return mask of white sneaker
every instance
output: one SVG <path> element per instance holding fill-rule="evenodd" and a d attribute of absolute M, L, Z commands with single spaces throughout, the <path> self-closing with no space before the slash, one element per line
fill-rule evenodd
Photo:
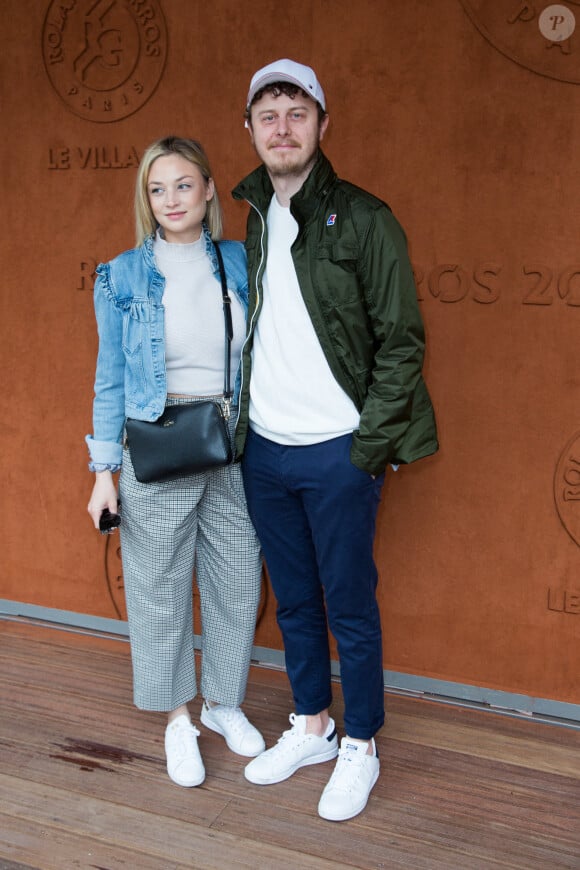
<path fill-rule="evenodd" d="M 306 717 L 292 713 L 289 718 L 292 728 L 284 732 L 275 746 L 264 752 L 247 765 L 245 769 L 245 777 L 252 783 L 263 785 L 274 784 L 289 778 L 295 771 L 302 767 L 327 761 L 336 757 L 338 750 L 336 731 L 334 722 L 331 718 L 327 731 L 327 735 L 322 737 L 305 733 Z"/>
<path fill-rule="evenodd" d="M 357 743 L 343 737 L 337 763 L 333 774 L 322 794 L 318 807 L 318 814 L 325 819 L 335 821 L 342 821 L 358 815 L 366 805 L 371 791 L 379 776 L 380 765 L 378 757 L 367 755 L 368 743 Z"/>
<path fill-rule="evenodd" d="M 167 726 L 165 734 L 165 748 L 167 759 L 167 770 L 170 777 L 176 784 L 185 787 L 192 787 L 200 785 L 205 780 L 205 771 L 202 759 L 197 744 L 197 738 L 200 734 L 199 730 L 192 724 L 186 715 L 179 715 Z"/>
<path fill-rule="evenodd" d="M 204 702 L 200 718 L 203 725 L 220 734 L 224 737 L 227 745 L 231 751 L 242 756 L 251 757 L 259 755 L 265 748 L 265 742 L 259 731 L 252 725 L 239 707 L 231 707 L 220 705 L 210 707 Z"/>

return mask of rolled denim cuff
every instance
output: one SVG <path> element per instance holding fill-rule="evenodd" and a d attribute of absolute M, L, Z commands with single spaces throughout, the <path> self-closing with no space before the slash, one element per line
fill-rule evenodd
<path fill-rule="evenodd" d="M 88 464 L 89 471 L 94 472 L 98 472 L 109 471 L 113 473 L 120 471 L 121 465 L 117 464 L 106 463 L 102 463 L 90 461 Z"/>
<path fill-rule="evenodd" d="M 100 470 L 113 469 L 118 470 L 122 464 L 123 450 L 122 444 L 112 441 L 101 441 L 94 439 L 91 435 L 87 435 L 85 439 L 88 447 L 90 458 L 90 462 Z"/>

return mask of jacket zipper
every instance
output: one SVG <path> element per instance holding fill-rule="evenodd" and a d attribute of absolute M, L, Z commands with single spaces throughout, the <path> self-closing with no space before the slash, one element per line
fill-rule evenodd
<path fill-rule="evenodd" d="M 254 325 L 254 321 L 257 316 L 260 304 L 259 276 L 265 258 L 264 253 L 265 223 L 264 217 L 257 206 L 249 200 L 246 200 L 250 206 L 255 210 L 259 217 L 261 222 L 261 234 L 260 243 L 261 247 L 260 260 L 256 273 L 255 281 L 256 299 L 256 304 L 249 326 L 246 338 L 242 346 L 241 356 L 242 360 L 240 388 L 240 393 L 236 423 L 236 429 L 239 422 L 242 404 L 242 397 L 244 386 L 244 372 L 243 357 L 247 343 L 252 336 Z"/>

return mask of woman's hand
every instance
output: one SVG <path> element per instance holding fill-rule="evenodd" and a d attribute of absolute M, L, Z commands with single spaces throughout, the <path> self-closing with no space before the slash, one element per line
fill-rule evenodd
<path fill-rule="evenodd" d="M 112 473 L 109 471 L 96 472 L 95 478 L 95 482 L 87 509 L 93 521 L 95 528 L 99 530 L 99 521 L 103 510 L 107 508 L 112 513 L 117 513 L 117 491 Z"/>

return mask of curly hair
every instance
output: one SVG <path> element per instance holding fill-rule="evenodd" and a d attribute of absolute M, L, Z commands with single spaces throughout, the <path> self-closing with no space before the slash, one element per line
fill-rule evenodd
<path fill-rule="evenodd" d="M 266 92 L 276 98 L 282 95 L 288 96 L 290 99 L 294 99 L 298 93 L 307 98 L 312 100 L 312 96 L 296 85 L 286 81 L 280 81 L 267 84 L 256 92 L 249 107 L 244 111 L 244 119 L 251 126 L 251 108 Z M 319 123 L 323 120 L 327 113 L 317 101 L 316 103 L 318 111 Z"/>

